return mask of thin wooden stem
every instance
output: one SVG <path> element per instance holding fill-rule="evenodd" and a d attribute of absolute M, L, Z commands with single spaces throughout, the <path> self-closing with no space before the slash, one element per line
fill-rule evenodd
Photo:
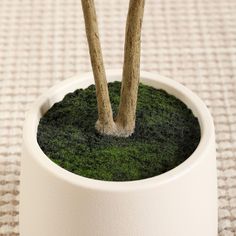
<path fill-rule="evenodd" d="M 141 31 L 145 0 L 130 0 L 129 8 L 126 25 L 126 34 L 124 52 L 123 76 L 122 81 L 120 102 L 118 114 L 116 118 L 116 124 L 120 132 L 121 136 L 127 136 L 131 135 L 134 131 L 135 125 L 136 112 L 137 100 L 138 89 L 140 77 L 140 57 Z"/>
<path fill-rule="evenodd" d="M 95 81 L 96 89 L 97 100 L 98 110 L 98 120 L 96 124 L 96 127 L 100 133 L 105 134 L 113 134 L 115 125 L 113 119 L 112 110 L 109 95 L 107 82 L 101 49 L 99 37 L 98 26 L 95 8 L 93 0 L 82 0 L 82 4 L 84 16 L 86 31 L 89 48 L 91 62 Z"/>

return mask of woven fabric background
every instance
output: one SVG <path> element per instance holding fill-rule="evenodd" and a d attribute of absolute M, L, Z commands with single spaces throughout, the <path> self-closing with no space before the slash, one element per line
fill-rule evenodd
<path fill-rule="evenodd" d="M 142 48 L 142 69 L 151 72 L 157 72 L 175 79 L 194 91 L 203 99 L 210 109 L 214 119 L 216 131 L 218 176 L 219 208 L 219 236 L 236 236 L 236 230 L 236 0 L 147 0 L 143 27 Z M 83 72 L 91 70 L 85 33 L 81 4 L 79 0 L 0 0 L 0 7 L 0 171 L 0 236 L 19 235 L 19 180 L 21 155 L 22 129 L 24 114 L 30 104 L 43 92 L 58 81 Z M 125 21 L 128 7 L 128 0 L 95 0 L 99 19 L 101 40 L 106 68 L 122 68 Z"/>

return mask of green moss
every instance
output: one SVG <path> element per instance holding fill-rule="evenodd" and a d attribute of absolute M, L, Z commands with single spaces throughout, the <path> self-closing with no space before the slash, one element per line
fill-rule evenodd
<path fill-rule="evenodd" d="M 97 106 L 95 92 L 95 86 L 93 85 L 84 90 L 79 89 L 72 93 L 66 95 L 64 99 L 60 102 L 55 104 L 41 119 L 39 124 L 37 137 L 39 145 L 46 155 L 53 161 L 62 167 L 74 173 L 91 178 L 110 181 L 128 181 L 141 179 L 155 176 L 163 173 L 175 167 L 183 162 L 191 155 L 198 145 L 200 138 L 200 129 L 198 121 L 187 107 L 179 100 L 162 90 L 157 90 L 151 87 L 140 84 L 138 97 L 136 126 L 134 134 L 130 137 L 126 138 L 103 136 L 97 133 L 94 127 L 97 117 Z M 110 95 L 114 113 L 116 113 L 119 101 L 120 82 L 109 83 Z"/>

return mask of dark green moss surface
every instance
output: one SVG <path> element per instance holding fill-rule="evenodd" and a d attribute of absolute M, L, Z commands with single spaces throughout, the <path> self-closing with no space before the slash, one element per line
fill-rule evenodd
<path fill-rule="evenodd" d="M 162 90 L 157 90 L 151 87 L 140 84 L 139 91 L 137 109 L 136 127 L 133 135 L 127 138 L 120 138 L 107 136 L 103 136 L 97 133 L 94 127 L 97 117 L 97 106 L 95 92 L 95 86 L 93 85 L 84 90 L 79 89 L 72 93 L 66 95 L 62 101 L 53 105 L 41 119 L 38 128 L 37 138 L 40 146 L 43 151 L 49 158 L 60 166 L 70 171 L 79 175 L 95 179 L 111 181 L 128 181 L 142 179 L 155 176 L 163 173 L 177 166 L 188 158 L 196 148 L 200 140 L 200 129 L 198 121 L 184 103 Z M 110 96 L 115 116 L 119 102 L 120 82 L 109 83 Z"/>

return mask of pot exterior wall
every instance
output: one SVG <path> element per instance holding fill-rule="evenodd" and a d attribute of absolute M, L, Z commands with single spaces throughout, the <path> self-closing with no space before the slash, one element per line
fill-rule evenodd
<path fill-rule="evenodd" d="M 142 190 L 123 192 L 113 192 L 101 191 L 75 186 L 69 183 L 62 181 L 46 171 L 40 166 L 30 157 L 25 146 L 22 157 L 21 191 L 20 200 L 20 228 L 21 236 L 50 236 L 54 235 L 61 236 L 93 236 L 97 235 L 106 236 L 192 236 L 217 236 L 217 196 L 215 158 L 215 151 L 214 140 L 208 148 L 206 155 L 191 171 L 175 180 L 157 187 L 149 188 Z"/>
<path fill-rule="evenodd" d="M 161 88 L 182 100 L 190 107 L 200 120 L 202 136 L 199 146 L 191 156 L 184 163 L 172 170 L 160 176 L 144 180 L 121 183 L 91 180 L 77 176 L 61 168 L 49 160 L 40 149 L 37 143 L 36 136 L 39 117 L 54 103 L 62 99 L 65 94 L 78 88 L 84 88 L 91 84 L 93 80 L 92 74 L 87 75 L 78 82 L 78 78 L 62 82 L 39 99 L 32 107 L 26 119 L 24 130 L 22 159 L 21 164 L 20 207 L 20 236 L 27 236 L 217 236 L 217 187 L 215 141 L 213 122 L 207 109 L 200 99 L 180 84 L 166 78 L 148 73 L 140 73 L 143 82 L 157 88 Z M 119 80 L 121 73 L 114 71 L 109 74 L 109 81 Z"/>

